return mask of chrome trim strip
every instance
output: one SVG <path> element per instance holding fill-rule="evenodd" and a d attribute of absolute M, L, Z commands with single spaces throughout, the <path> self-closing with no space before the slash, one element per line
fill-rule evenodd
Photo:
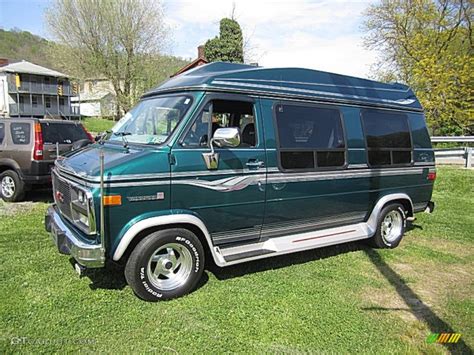
<path fill-rule="evenodd" d="M 227 191 L 232 186 L 237 185 L 241 188 L 258 183 L 259 181 L 263 183 L 283 183 L 327 180 L 385 176 L 394 176 L 422 174 L 424 169 L 413 167 L 390 169 L 364 169 L 360 168 L 343 170 L 327 171 L 319 171 L 299 173 L 281 173 L 278 168 L 272 167 L 262 171 L 258 170 L 241 169 L 237 170 L 203 171 L 190 171 L 173 173 L 169 175 L 163 180 L 152 179 L 153 173 L 144 181 L 127 181 L 121 178 L 117 183 L 114 178 L 105 181 L 105 186 L 111 187 L 149 186 L 174 184 L 175 185 L 191 185 L 201 187 L 205 187 L 217 190 Z M 66 178 L 76 182 L 82 186 L 93 187 L 99 187 L 99 182 L 90 182 L 74 176 L 67 175 Z M 218 176 L 221 175 L 238 175 L 217 180 L 189 179 L 177 179 L 175 178 L 206 177 Z M 266 177 L 264 173 L 268 173 Z"/>
<path fill-rule="evenodd" d="M 369 90 L 384 91 L 390 91 L 406 93 L 410 90 L 408 86 L 406 90 L 397 89 L 381 88 L 377 88 L 360 86 L 338 85 L 321 83 L 301 82 L 296 81 L 276 80 L 251 79 L 223 78 L 216 78 L 216 80 L 237 81 L 242 81 L 265 82 L 272 82 L 281 84 L 282 83 L 302 85 L 318 86 L 337 87 L 352 88 Z"/>
<path fill-rule="evenodd" d="M 355 99 L 359 99 L 372 101 L 376 101 L 393 104 L 405 105 L 409 105 L 417 101 L 413 99 L 406 99 L 392 100 L 376 98 L 365 96 L 343 94 L 325 91 L 312 90 L 308 89 L 302 89 L 287 87 L 277 86 L 273 85 L 253 84 L 239 82 L 235 82 L 224 80 L 217 80 L 212 81 L 213 84 L 234 86 L 251 88 L 260 89 L 264 89 L 280 91 L 286 91 L 324 96 L 328 96 L 341 98 L 345 98 L 349 97 Z"/>

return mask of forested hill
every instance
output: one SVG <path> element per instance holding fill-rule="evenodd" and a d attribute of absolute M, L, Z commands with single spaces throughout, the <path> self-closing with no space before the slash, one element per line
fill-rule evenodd
<path fill-rule="evenodd" d="M 53 69 L 59 69 L 54 66 L 54 62 L 48 53 L 48 45 L 49 41 L 41 37 L 32 34 L 32 33 L 15 29 L 10 31 L 0 29 L 0 58 L 6 58 L 13 61 L 25 60 Z"/>

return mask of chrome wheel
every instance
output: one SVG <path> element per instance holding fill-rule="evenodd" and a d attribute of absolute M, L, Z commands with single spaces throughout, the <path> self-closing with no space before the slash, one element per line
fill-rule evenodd
<path fill-rule="evenodd" d="M 190 251 L 183 245 L 175 243 L 168 243 L 155 250 L 148 262 L 147 275 L 152 284 L 158 289 L 167 291 L 175 289 L 185 283 L 188 279 L 192 271 L 193 261 Z"/>
<path fill-rule="evenodd" d="M 15 191 L 15 183 L 13 179 L 9 176 L 4 176 L 1 182 L 1 187 L 2 195 L 6 198 L 10 198 L 14 195 Z"/>
<path fill-rule="evenodd" d="M 381 229 L 381 233 L 384 240 L 390 243 L 396 240 L 401 236 L 403 228 L 403 218 L 399 210 L 392 210 L 386 215 L 382 222 Z"/>

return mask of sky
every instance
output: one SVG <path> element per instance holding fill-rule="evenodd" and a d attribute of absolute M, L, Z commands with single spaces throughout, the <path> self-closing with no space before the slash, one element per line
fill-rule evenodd
<path fill-rule="evenodd" d="M 241 25 L 248 43 L 251 61 L 266 67 L 302 67 L 368 78 L 370 66 L 375 61 L 377 53 L 363 48 L 363 32 L 361 28 L 364 9 L 370 4 L 369 0 L 350 1 L 270 0 L 163 0 L 163 5 L 166 23 L 170 30 L 170 39 L 164 49 L 165 53 L 191 59 L 197 57 L 197 46 L 218 35 L 220 18 L 231 16 L 233 7 L 235 6 L 234 16 Z M 51 0 L 0 0 L 0 27 L 6 29 L 17 28 L 28 31 L 50 39 L 43 17 L 44 10 L 49 6 Z"/>

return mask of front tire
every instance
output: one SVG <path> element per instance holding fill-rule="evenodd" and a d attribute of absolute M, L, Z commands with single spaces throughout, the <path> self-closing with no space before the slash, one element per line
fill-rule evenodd
<path fill-rule="evenodd" d="M 0 196 L 4 201 L 9 202 L 16 202 L 22 200 L 25 194 L 25 185 L 16 172 L 12 170 L 8 170 L 0 174 Z"/>
<path fill-rule="evenodd" d="M 406 223 L 406 214 L 403 205 L 397 203 L 393 203 L 384 207 L 380 213 L 377 223 L 377 229 L 375 235 L 369 240 L 372 246 L 379 248 L 394 248 L 399 245 L 404 235 Z"/>
<path fill-rule="evenodd" d="M 185 229 L 175 228 L 155 232 L 142 239 L 132 252 L 126 264 L 125 271 L 125 278 L 137 296 L 144 300 L 151 301 L 166 300 L 182 296 L 193 290 L 201 278 L 204 268 L 204 251 L 201 243 L 194 233 Z"/>

